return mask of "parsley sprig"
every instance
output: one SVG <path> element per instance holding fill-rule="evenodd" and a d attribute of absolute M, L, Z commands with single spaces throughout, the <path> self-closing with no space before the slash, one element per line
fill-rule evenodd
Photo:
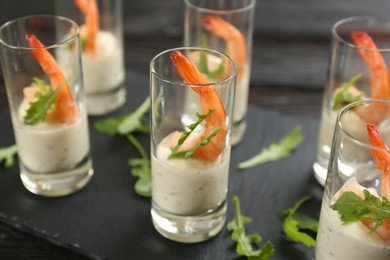
<path fill-rule="evenodd" d="M 353 192 L 344 192 L 338 199 L 331 207 L 332 209 L 337 211 L 341 216 L 341 221 L 345 224 L 350 223 L 356 221 L 366 220 L 370 220 L 375 221 L 376 224 L 373 231 L 383 224 L 384 218 L 390 218 L 390 204 L 389 200 L 385 197 L 379 198 L 377 196 L 373 195 L 366 189 L 363 191 L 364 199 L 361 198 Z"/>
<path fill-rule="evenodd" d="M 118 135 L 125 136 L 136 149 L 141 156 L 141 158 L 130 158 L 127 163 L 132 167 L 131 174 L 138 179 L 135 184 L 134 188 L 136 193 L 141 196 L 148 198 L 151 198 L 151 166 L 149 157 L 141 144 L 133 134 L 138 132 L 143 133 L 150 133 L 150 126 L 144 122 L 145 115 L 149 110 L 150 102 L 148 97 L 135 111 L 126 115 L 116 118 L 110 118 L 98 121 L 94 125 L 97 130 L 108 135 Z"/>
<path fill-rule="evenodd" d="M 0 148 L 0 162 L 4 161 L 4 166 L 5 168 L 9 168 L 13 166 L 14 162 L 14 157 L 17 153 L 17 145 L 15 144 L 8 147 Z"/>
<path fill-rule="evenodd" d="M 188 158 L 191 156 L 198 150 L 204 146 L 209 144 L 212 138 L 219 132 L 220 128 L 221 127 L 218 127 L 214 130 L 206 137 L 196 146 L 190 149 L 182 151 L 179 151 L 180 148 L 185 141 L 189 136 L 195 130 L 199 124 L 203 122 L 210 114 L 214 112 L 215 111 L 210 109 L 208 113 L 206 114 L 202 114 L 196 113 L 198 120 L 194 123 L 186 127 L 190 130 L 188 131 L 184 131 L 178 141 L 178 143 L 172 150 L 170 155 L 167 159 L 180 158 Z"/>
<path fill-rule="evenodd" d="M 301 134 L 301 126 L 296 126 L 292 131 L 279 142 L 279 144 L 272 143 L 269 147 L 263 149 L 260 153 L 244 162 L 239 163 L 238 168 L 241 169 L 245 169 L 249 168 L 271 161 L 275 161 L 290 156 L 292 151 L 303 141 L 303 137 Z"/>
<path fill-rule="evenodd" d="M 232 198 L 234 206 L 234 219 L 229 222 L 227 226 L 228 230 L 233 231 L 231 237 L 233 241 L 237 242 L 236 251 L 239 255 L 246 256 L 252 260 L 266 260 L 271 258 L 274 254 L 275 250 L 271 242 L 267 241 L 264 245 L 260 250 L 253 250 L 252 243 L 257 243 L 262 241 L 262 237 L 258 234 L 254 234 L 246 235 L 245 224 L 251 223 L 251 219 L 241 214 L 240 204 L 239 200 L 237 196 L 233 196 Z"/>
<path fill-rule="evenodd" d="M 318 230 L 319 221 L 306 215 L 302 213 L 297 212 L 303 203 L 310 199 L 310 196 L 305 196 L 296 201 L 292 208 L 279 212 L 279 216 L 283 221 L 283 230 L 286 235 L 295 242 L 300 242 L 309 247 L 316 247 L 316 241 L 308 234 L 302 231 L 309 230 L 316 233 Z"/>
<path fill-rule="evenodd" d="M 26 114 L 23 119 L 25 124 L 32 125 L 45 121 L 46 116 L 48 111 L 51 107 L 55 101 L 59 92 L 65 84 L 65 82 L 61 83 L 55 90 L 52 90 L 49 84 L 45 83 L 44 81 L 34 77 L 34 81 L 32 86 L 39 88 L 35 95 L 37 97 L 37 101 L 30 103 L 30 107 L 27 109 Z"/>
<path fill-rule="evenodd" d="M 356 81 L 362 77 L 362 74 L 358 74 L 354 76 L 349 80 L 349 81 L 342 84 L 341 89 L 335 96 L 334 98 L 333 105 L 333 110 L 336 111 L 340 110 L 342 107 L 350 103 L 361 100 L 363 97 L 363 92 L 358 95 L 354 94 L 350 92 L 350 88 L 355 85 Z"/>

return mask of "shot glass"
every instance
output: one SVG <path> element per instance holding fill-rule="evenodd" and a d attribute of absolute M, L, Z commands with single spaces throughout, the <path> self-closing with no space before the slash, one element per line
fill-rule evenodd
<path fill-rule="evenodd" d="M 377 206 L 374 201 L 381 203 L 384 197 L 390 200 L 389 175 L 390 151 L 386 145 L 390 145 L 390 100 L 366 100 L 352 103 L 343 108 L 337 117 L 329 163 L 328 174 L 322 203 L 315 255 L 315 260 L 344 259 L 364 260 L 369 259 L 381 260 L 390 259 L 390 218 L 384 219 L 377 229 L 374 229 L 379 220 L 372 218 L 376 215 L 371 213 L 369 207 L 365 207 L 362 201 L 370 201 L 371 209 Z M 354 219 L 358 215 L 365 215 L 364 219 Z"/>
<path fill-rule="evenodd" d="M 52 197 L 70 194 L 84 187 L 94 174 L 90 154 L 90 144 L 87 118 L 80 61 L 80 46 L 78 28 L 77 24 L 67 18 L 56 16 L 29 16 L 10 21 L 0 27 L 0 57 L 15 137 L 18 149 L 20 175 L 23 185 L 31 192 L 39 195 Z"/>
<path fill-rule="evenodd" d="M 234 98 L 236 73 L 234 62 L 226 55 L 217 51 L 199 48 L 181 48 L 164 51 L 153 58 L 150 65 L 151 111 L 151 155 L 152 185 L 152 204 L 151 213 L 154 226 L 158 232 L 169 239 L 186 243 L 199 242 L 215 236 L 222 228 L 225 222 L 231 143 L 231 120 Z M 226 71 L 215 80 L 200 72 L 200 64 L 205 55 L 226 67 Z M 193 95 L 192 99 L 184 98 L 189 95 Z"/>
<path fill-rule="evenodd" d="M 380 20 L 375 18 L 365 17 L 354 17 L 342 20 L 336 23 L 332 29 L 332 37 L 331 54 L 326 85 L 324 89 L 320 129 L 318 137 L 318 144 L 316 161 L 313 165 L 314 175 L 320 184 L 324 185 L 326 177 L 334 128 L 338 111 L 347 104 L 356 101 L 366 99 L 390 99 L 390 88 L 387 64 L 390 64 L 390 20 Z"/>
<path fill-rule="evenodd" d="M 125 103 L 126 99 L 125 74 L 123 42 L 122 13 L 122 0 L 112 0 L 108 1 L 104 0 L 56 0 L 55 4 L 56 14 L 70 18 L 80 26 L 81 52 L 82 67 L 85 90 L 87 97 L 87 110 L 89 115 L 104 115 L 117 109 Z"/>
<path fill-rule="evenodd" d="M 253 27 L 255 11 L 255 0 L 235 0 L 227 1 L 211 0 L 207 1 L 201 0 L 185 0 L 185 18 L 184 41 L 185 46 L 199 47 L 215 49 L 228 54 L 235 62 L 237 67 L 237 79 L 235 97 L 232 131 L 232 145 L 239 143 L 243 137 L 246 127 L 246 117 L 248 102 L 248 96 L 250 84 Z M 220 68 L 216 67 L 211 59 L 203 69 L 212 72 L 218 72 Z"/>

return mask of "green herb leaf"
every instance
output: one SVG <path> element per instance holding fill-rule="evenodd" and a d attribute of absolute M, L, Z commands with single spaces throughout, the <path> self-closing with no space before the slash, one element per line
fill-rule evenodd
<path fill-rule="evenodd" d="M 273 255 L 275 250 L 273 246 L 269 241 L 265 243 L 263 247 L 259 250 L 253 250 L 253 249 L 251 244 L 261 242 L 262 240 L 261 235 L 257 234 L 246 235 L 245 228 L 245 224 L 250 223 L 251 219 L 242 215 L 241 212 L 239 200 L 237 196 L 233 196 L 232 200 L 234 205 L 234 219 L 229 222 L 227 226 L 228 230 L 233 231 L 231 237 L 233 241 L 237 242 L 236 251 L 238 254 L 249 257 L 247 258 L 250 259 L 263 260 L 270 259 Z"/>
<path fill-rule="evenodd" d="M 114 135 L 118 134 L 118 126 L 120 122 L 120 119 L 110 118 L 106 119 L 105 119 L 95 122 L 94 126 L 96 130 L 109 135 Z"/>
<path fill-rule="evenodd" d="M 354 76 L 347 82 L 342 84 L 342 89 L 335 95 L 333 103 L 333 110 L 336 111 L 340 110 L 342 107 L 350 103 L 361 100 L 363 97 L 363 93 L 357 95 L 350 92 L 350 88 L 355 85 L 356 81 L 362 77 L 362 74 L 358 74 Z"/>
<path fill-rule="evenodd" d="M 201 51 L 199 55 L 199 61 L 198 68 L 201 73 L 205 74 L 208 79 L 215 80 L 219 79 L 221 75 L 225 74 L 225 65 L 223 61 L 219 64 L 218 68 L 213 71 L 210 71 L 208 67 L 208 59 L 207 54 L 203 51 Z M 207 35 L 208 34 L 203 33 L 202 36 L 202 48 L 208 48 Z"/>
<path fill-rule="evenodd" d="M 312 218 L 306 215 L 296 212 L 300 206 L 310 198 L 310 196 L 304 196 L 295 203 L 293 207 L 287 210 L 279 212 L 279 216 L 283 219 L 283 230 L 286 235 L 295 242 L 300 242 L 309 247 L 315 247 L 316 241 L 312 237 L 305 233 L 300 230 L 307 229 L 317 233 L 318 229 L 318 220 Z"/>
<path fill-rule="evenodd" d="M 207 55 L 204 51 L 200 51 L 199 61 L 198 68 L 201 73 L 206 74 L 208 73 L 208 66 Z M 202 35 L 202 48 L 208 48 L 207 37 L 207 36 L 204 32 Z"/>
<path fill-rule="evenodd" d="M 83 51 L 85 50 L 87 41 L 86 37 L 80 37 L 80 43 L 82 52 Z"/>
<path fill-rule="evenodd" d="M 361 198 L 353 192 L 344 192 L 332 206 L 331 204 L 332 209 L 337 211 L 341 215 L 341 219 L 344 224 L 356 221 L 367 220 L 371 220 L 376 222 L 376 227 L 375 225 L 374 230 L 378 228 L 383 222 L 384 218 L 390 218 L 390 204 L 389 200 L 385 196 L 381 199 L 376 196 L 372 195 L 366 188 L 363 192 L 365 197 L 364 199 Z"/>
<path fill-rule="evenodd" d="M 218 67 L 218 68 L 213 71 L 210 71 L 207 75 L 208 78 L 211 79 L 215 80 L 220 78 L 220 76 L 224 74 L 225 70 L 225 67 L 224 62 L 221 62 Z"/>
<path fill-rule="evenodd" d="M 0 148 L 0 162 L 4 161 L 4 166 L 5 168 L 9 168 L 13 166 L 14 162 L 14 157 L 17 153 L 17 148 L 16 144 L 8 147 Z"/>
<path fill-rule="evenodd" d="M 110 135 L 115 135 L 117 134 L 124 135 L 135 132 L 150 132 L 150 128 L 149 125 L 145 125 L 142 121 L 146 113 L 149 110 L 150 102 L 148 97 L 134 112 L 124 116 L 117 118 L 110 118 L 98 121 L 94 125 L 97 130 L 103 133 Z"/>
<path fill-rule="evenodd" d="M 210 111 L 206 114 L 201 114 L 197 113 L 198 121 L 192 124 L 187 126 L 187 128 L 191 131 L 184 131 L 178 141 L 178 143 L 172 150 L 170 155 L 167 159 L 180 158 L 188 158 L 191 156 L 198 150 L 204 146 L 209 144 L 211 139 L 212 138 L 219 132 L 220 128 L 220 127 L 217 128 L 213 131 L 206 137 L 196 146 L 193 148 L 188 150 L 180 151 L 179 150 L 182 145 L 191 133 L 195 130 L 197 126 L 207 118 L 210 114 L 214 112 L 214 110 L 208 110 Z"/>
<path fill-rule="evenodd" d="M 132 132 L 139 129 L 143 126 L 142 121 L 141 121 L 146 112 L 148 111 L 150 106 L 150 101 L 148 97 L 135 111 L 128 116 L 122 119 L 118 125 L 118 133 L 124 135 Z"/>
<path fill-rule="evenodd" d="M 238 166 L 239 169 L 245 169 L 271 161 L 275 161 L 290 156 L 292 151 L 304 140 L 301 134 L 301 128 L 297 125 L 290 133 L 281 140 L 279 144 L 272 143 L 268 148 L 264 148 L 259 154 L 246 161 L 240 163 Z"/>
<path fill-rule="evenodd" d="M 134 187 L 137 194 L 144 197 L 149 198 L 151 197 L 151 166 L 149 157 L 143 147 L 132 133 L 137 132 L 146 133 L 150 133 L 150 126 L 143 123 L 142 121 L 146 113 L 149 110 L 150 104 L 149 98 L 146 98 L 144 102 L 132 113 L 116 118 L 110 118 L 98 121 L 94 125 L 97 130 L 108 135 L 119 135 L 126 136 L 141 156 L 141 158 L 132 158 L 127 161 L 131 167 L 131 172 L 134 177 L 138 178 Z"/>
<path fill-rule="evenodd" d="M 139 142 L 132 134 L 128 134 L 127 137 L 128 139 L 133 145 L 141 156 L 141 158 L 129 159 L 128 163 L 132 168 L 131 172 L 133 176 L 139 178 L 135 184 L 135 190 L 138 195 L 148 198 L 150 198 L 152 193 L 151 180 L 151 165 L 150 160 L 144 148 Z"/>
<path fill-rule="evenodd" d="M 30 103 L 30 106 L 26 112 L 26 114 L 23 119 L 24 119 L 24 123 L 30 125 L 34 125 L 40 122 L 45 120 L 47 112 L 51 107 L 55 101 L 59 92 L 65 84 L 65 81 L 53 91 L 50 87 L 44 87 L 42 81 L 37 81 L 35 77 L 35 82 L 39 89 L 40 90 L 36 93 L 37 101 Z"/>

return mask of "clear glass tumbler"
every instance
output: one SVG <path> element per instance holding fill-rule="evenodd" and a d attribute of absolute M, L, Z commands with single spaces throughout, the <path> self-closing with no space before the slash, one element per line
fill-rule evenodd
<path fill-rule="evenodd" d="M 332 137 L 338 111 L 344 106 L 352 102 L 365 99 L 390 99 L 390 88 L 387 64 L 390 64 L 390 20 L 380 20 L 375 18 L 365 17 L 354 17 L 342 20 L 336 23 L 332 29 L 332 40 L 330 61 L 326 85 L 324 91 L 323 97 L 321 121 L 318 139 L 317 158 L 313 166 L 315 177 L 321 185 L 324 185 L 327 172 L 327 168 L 331 147 Z"/>
<path fill-rule="evenodd" d="M 0 27 L 0 57 L 14 131 L 18 150 L 21 180 L 26 188 L 33 193 L 45 196 L 61 196 L 73 193 L 86 185 L 94 174 L 90 154 L 90 146 L 87 115 L 86 111 L 80 60 L 80 44 L 77 24 L 66 18 L 55 16 L 31 16 L 21 18 L 8 22 Z"/>
<path fill-rule="evenodd" d="M 214 49 L 226 53 L 235 61 L 237 68 L 237 79 L 233 119 L 232 138 L 232 145 L 239 143 L 244 136 L 246 125 L 246 117 L 248 102 L 248 98 L 250 83 L 253 26 L 255 11 L 255 0 L 232 0 L 228 1 L 210 0 L 185 0 L 185 19 L 184 42 L 184 46 L 200 47 Z M 219 68 L 210 60 L 207 67 L 201 69 L 218 72 Z"/>
<path fill-rule="evenodd" d="M 181 242 L 190 243 L 202 241 L 215 236 L 222 228 L 225 222 L 231 143 L 231 122 L 233 106 L 236 74 L 234 63 L 230 58 L 221 52 L 199 48 L 181 48 L 168 50 L 159 54 L 150 63 L 151 112 L 152 206 L 151 212 L 153 223 L 158 232 L 169 239 Z M 200 72 L 200 67 L 205 57 L 227 68 L 215 78 Z M 185 97 L 192 95 L 190 99 Z"/>
<path fill-rule="evenodd" d="M 389 170 L 390 160 L 390 151 L 386 145 L 390 145 L 390 100 L 366 100 L 352 103 L 343 108 L 337 117 L 329 163 L 328 174 L 322 204 L 315 256 L 316 260 L 344 259 L 365 260 L 384 260 L 390 259 L 390 218 L 385 218 L 380 226 L 374 232 L 373 229 L 379 219 L 373 219 L 375 210 L 380 208 L 373 201 L 383 201 L 383 196 L 390 200 L 390 174 Z M 365 215 L 365 220 L 354 218 L 359 215 Z M 368 191 L 371 196 L 369 200 L 364 200 Z M 344 222 L 350 218 L 349 224 Z"/>
<path fill-rule="evenodd" d="M 80 26 L 80 36 L 82 49 L 81 54 L 84 84 L 87 97 L 87 109 L 89 115 L 103 115 L 115 110 L 124 104 L 126 100 L 125 73 L 123 39 L 122 0 L 56 0 L 55 4 L 56 8 L 56 14 L 70 18 Z"/>

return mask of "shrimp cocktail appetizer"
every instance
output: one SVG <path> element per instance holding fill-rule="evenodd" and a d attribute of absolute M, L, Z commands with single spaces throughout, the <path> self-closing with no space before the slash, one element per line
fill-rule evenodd
<path fill-rule="evenodd" d="M 87 93 L 87 106 L 88 114 L 93 115 L 102 115 L 112 111 L 120 107 L 125 102 L 126 94 L 124 83 L 125 77 L 124 63 L 122 19 L 122 4 L 121 0 L 100 1 L 98 0 L 56 0 L 56 6 L 57 14 L 68 17 L 77 22 L 80 27 L 80 37 L 81 41 L 83 76 L 86 95 Z"/>
<path fill-rule="evenodd" d="M 390 260 L 390 151 L 388 147 L 390 143 L 390 101 L 368 100 L 355 102 L 343 108 L 337 118 L 328 173 L 323 200 L 317 237 L 316 260 L 344 259 L 365 260 Z"/>
<path fill-rule="evenodd" d="M 225 223 L 226 203 L 231 143 L 230 136 L 236 72 L 233 61 L 225 54 L 207 49 L 193 48 L 184 48 L 166 51 L 156 56 L 152 61 L 150 66 L 151 74 L 151 105 L 152 109 L 151 120 L 152 125 L 151 142 L 152 174 L 152 207 L 151 211 L 153 223 L 158 232 L 170 239 L 181 242 L 189 243 L 202 241 L 214 236 L 219 232 Z M 211 77 L 206 73 L 202 73 L 199 68 L 202 62 L 195 57 L 199 55 L 205 55 L 220 62 L 219 66 L 224 66 L 227 70 L 216 78 Z M 185 98 L 189 93 L 194 94 L 198 97 L 190 99 Z M 191 110 L 186 109 L 191 106 Z M 181 119 L 185 117 L 185 122 Z"/>
<path fill-rule="evenodd" d="M 364 18 L 353 18 L 342 20 L 333 27 L 332 56 L 329 71 L 328 80 L 324 93 L 321 123 L 318 142 L 317 159 L 313 166 L 316 178 L 323 186 L 325 182 L 327 169 L 336 117 L 339 110 L 349 103 L 365 99 L 390 99 L 390 88 L 388 67 L 387 64 L 390 60 L 390 43 L 389 38 L 384 36 L 388 34 L 390 29 L 388 21 L 381 21 L 366 17 Z M 366 120 L 375 123 L 381 120 L 383 114 L 376 110 L 381 108 L 373 107 L 373 110 L 365 110 L 357 113 Z M 371 118 L 375 111 L 378 118 Z"/>
<path fill-rule="evenodd" d="M 245 132 L 250 78 L 253 25 L 255 8 L 255 0 L 238 0 L 224 1 L 212 0 L 208 1 L 194 0 L 185 0 L 185 21 L 184 42 L 185 46 L 194 46 L 215 49 L 228 54 L 235 61 L 237 68 L 237 78 L 232 130 L 232 145 L 236 144 L 242 139 Z M 200 68 L 201 73 L 206 73 L 213 77 L 217 77 L 225 72 L 226 67 L 219 67 L 220 62 L 216 61 L 213 57 L 203 56 L 198 58 L 202 61 Z"/>
<path fill-rule="evenodd" d="M 32 16 L 11 21 L 0 27 L 1 59 L 2 67 L 7 93 L 19 158 L 21 179 L 25 187 L 33 193 L 45 196 L 62 196 L 75 192 L 87 184 L 93 174 L 90 151 L 87 115 L 84 102 L 83 88 L 81 76 L 79 42 L 77 25 L 71 20 L 56 16 Z M 64 49 L 73 49 L 68 55 L 64 55 Z"/>

